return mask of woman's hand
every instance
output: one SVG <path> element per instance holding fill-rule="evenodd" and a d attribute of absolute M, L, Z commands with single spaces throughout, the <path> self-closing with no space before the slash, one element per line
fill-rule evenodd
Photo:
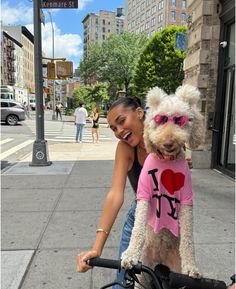
<path fill-rule="evenodd" d="M 80 272 L 85 272 L 93 268 L 87 264 L 87 260 L 91 260 L 90 259 L 95 257 L 99 257 L 99 255 L 97 251 L 93 250 L 94 251 L 81 252 L 81 253 L 77 255 L 77 271 Z"/>

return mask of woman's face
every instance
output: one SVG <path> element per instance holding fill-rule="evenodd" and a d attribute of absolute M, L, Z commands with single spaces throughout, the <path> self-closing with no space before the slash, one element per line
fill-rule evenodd
<path fill-rule="evenodd" d="M 108 115 L 108 122 L 116 137 L 121 140 L 127 143 L 131 146 L 133 147 L 139 144 L 142 139 L 143 135 L 143 126 L 144 112 L 141 107 L 137 108 L 134 112 L 131 108 L 125 108 L 121 105 L 118 105 L 111 110 Z"/>

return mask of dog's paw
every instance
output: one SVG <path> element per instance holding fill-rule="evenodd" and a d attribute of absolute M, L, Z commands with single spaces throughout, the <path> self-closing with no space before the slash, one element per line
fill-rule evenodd
<path fill-rule="evenodd" d="M 136 254 L 131 252 L 128 250 L 124 251 L 121 257 L 121 267 L 126 269 L 130 269 L 135 265 L 138 263 L 139 259 L 139 258 Z"/>
<path fill-rule="evenodd" d="M 198 268 L 194 265 L 186 265 L 182 266 L 182 273 L 185 274 L 189 275 L 191 277 L 196 278 L 200 278 L 202 277 L 200 272 Z"/>

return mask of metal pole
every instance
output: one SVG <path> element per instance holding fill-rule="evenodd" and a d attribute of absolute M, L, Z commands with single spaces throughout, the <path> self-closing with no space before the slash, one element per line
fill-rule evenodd
<path fill-rule="evenodd" d="M 52 12 L 48 11 L 49 17 L 50 15 L 50 19 L 52 30 L 52 56 L 53 60 L 55 55 L 54 54 L 54 29 L 52 19 L 51 13 Z M 55 120 L 56 119 L 55 110 L 55 91 L 56 93 L 55 88 L 55 80 L 52 80 L 53 84 L 53 103 L 52 107 L 53 109 L 52 120 Z"/>
<path fill-rule="evenodd" d="M 42 56 L 41 33 L 41 29 L 40 8 L 41 0 L 33 0 L 34 16 L 34 59 L 35 81 L 35 89 L 36 111 L 36 139 L 33 145 L 32 163 L 29 164 L 32 166 L 46 166 L 51 165 L 51 161 L 47 161 L 48 157 L 47 141 L 44 138 L 44 117 L 43 94 L 43 85 L 42 62 Z"/>

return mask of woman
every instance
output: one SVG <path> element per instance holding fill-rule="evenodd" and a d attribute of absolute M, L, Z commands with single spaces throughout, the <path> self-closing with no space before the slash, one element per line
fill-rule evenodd
<path fill-rule="evenodd" d="M 98 227 L 95 241 L 91 251 L 80 253 L 77 257 L 77 270 L 80 272 L 85 272 L 92 268 L 86 264 L 86 261 L 94 257 L 100 256 L 110 231 L 124 200 L 124 193 L 127 177 L 128 177 L 133 188 L 134 192 L 136 192 L 139 175 L 147 155 L 144 145 L 143 138 L 144 112 L 138 99 L 127 97 L 123 97 L 115 101 L 111 107 L 108 114 L 108 122 L 116 137 L 120 140 L 117 146 L 115 158 L 115 161 L 111 188 L 106 197 L 104 204 L 103 210 Z M 136 201 L 134 200 L 128 213 L 126 221 L 124 225 L 121 239 L 119 256 L 120 258 L 122 252 L 128 247 L 129 242 L 134 222 L 134 218 L 136 203 Z M 119 272 L 117 276 L 118 281 L 123 281 L 123 272 Z M 119 285 L 112 288 L 121 288 Z"/>
<path fill-rule="evenodd" d="M 92 112 L 91 116 L 92 122 L 92 133 L 93 143 L 98 143 L 99 141 L 99 119 L 100 115 L 99 112 L 99 108 L 95 107 Z"/>

